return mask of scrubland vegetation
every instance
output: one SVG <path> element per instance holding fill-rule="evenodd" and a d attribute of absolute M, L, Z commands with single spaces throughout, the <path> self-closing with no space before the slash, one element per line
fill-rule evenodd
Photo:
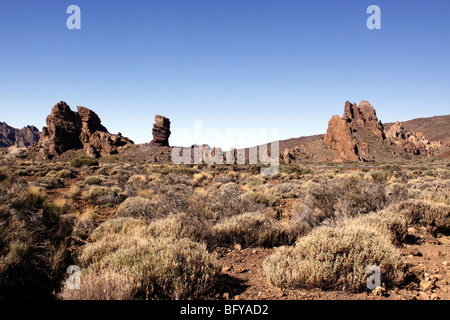
<path fill-rule="evenodd" d="M 256 165 L 203 165 L 181 166 L 97 160 L 84 157 L 65 162 L 37 162 L 18 159 L 3 163 L 0 169 L 0 298 L 89 299 L 214 299 L 221 290 L 222 272 L 217 261 L 217 250 L 221 248 L 269 248 L 274 251 L 265 258 L 261 271 L 268 286 L 283 288 L 315 288 L 353 292 L 366 292 L 367 266 L 376 265 L 381 269 L 383 286 L 389 288 L 406 286 L 410 280 L 410 268 L 398 251 L 407 244 L 409 227 L 423 228 L 434 237 L 450 234 L 450 169 L 446 162 L 426 166 L 412 163 L 378 165 L 374 168 L 350 165 L 298 165 L 282 166 L 279 173 L 272 176 L 261 176 Z M 69 265 L 78 265 L 81 269 L 81 290 L 72 290 L 65 285 L 66 270 Z"/>

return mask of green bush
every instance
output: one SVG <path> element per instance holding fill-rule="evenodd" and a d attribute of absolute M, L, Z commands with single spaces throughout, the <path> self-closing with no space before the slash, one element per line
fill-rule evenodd
<path fill-rule="evenodd" d="M 71 161 L 71 165 L 74 167 L 79 168 L 83 166 L 95 166 L 99 165 L 98 161 L 96 159 L 86 156 L 82 156 L 76 158 Z"/>
<path fill-rule="evenodd" d="M 54 202 L 45 201 L 42 206 L 43 222 L 49 227 L 56 225 L 58 222 L 62 211 L 60 207 L 53 203 Z"/>
<path fill-rule="evenodd" d="M 98 176 L 89 176 L 84 179 L 84 184 L 89 185 L 94 185 L 102 183 L 105 180 L 102 177 Z"/>

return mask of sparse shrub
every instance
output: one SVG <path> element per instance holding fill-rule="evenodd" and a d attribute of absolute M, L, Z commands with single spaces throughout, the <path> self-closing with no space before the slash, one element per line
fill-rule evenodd
<path fill-rule="evenodd" d="M 396 182 L 394 183 L 393 183 L 387 188 L 386 189 L 388 201 L 391 203 L 393 203 L 408 199 L 410 197 L 408 188 L 405 184 Z"/>
<path fill-rule="evenodd" d="M 372 171 L 368 174 L 370 174 L 374 181 L 381 183 L 385 181 L 386 181 L 386 176 L 385 172 L 384 172 L 380 170 L 374 170 L 376 171 Z"/>
<path fill-rule="evenodd" d="M 94 166 L 98 166 L 99 164 L 97 160 L 93 158 L 86 156 L 82 156 L 77 158 L 76 158 L 71 161 L 71 165 L 74 167 L 79 168 L 83 166 L 89 166 L 87 167 Z"/>
<path fill-rule="evenodd" d="M 305 168 L 293 165 L 288 165 L 290 166 L 280 166 L 280 173 L 295 174 L 298 176 L 300 176 L 308 174 L 312 174 L 315 172 L 310 168 Z"/>
<path fill-rule="evenodd" d="M 61 170 L 56 173 L 56 177 L 59 178 L 69 178 L 74 177 L 74 176 L 73 172 L 67 169 L 62 169 L 64 170 Z"/>
<path fill-rule="evenodd" d="M 101 240 L 111 234 L 123 236 L 134 236 L 138 237 L 148 233 L 148 224 L 144 221 L 145 220 L 127 217 L 125 218 L 118 218 L 110 219 L 106 221 L 96 228 L 91 235 L 91 239 L 95 241 Z"/>
<path fill-rule="evenodd" d="M 76 290 L 68 288 L 66 283 L 64 283 L 63 288 L 58 297 L 64 300 L 131 300 L 135 292 L 135 285 L 129 277 L 120 274 L 112 271 L 103 271 L 96 273 L 90 269 L 81 273 L 80 277 L 82 280 L 80 284 L 80 289 L 76 289 Z"/>
<path fill-rule="evenodd" d="M 65 197 L 73 199 L 77 197 L 81 192 L 81 188 L 80 187 L 76 185 L 72 185 L 69 189 L 64 195 Z"/>
<path fill-rule="evenodd" d="M 122 203 L 121 203 L 116 212 L 117 216 L 122 217 L 145 217 L 149 219 L 157 218 L 162 215 L 156 211 L 152 203 L 149 199 L 137 197 L 129 197 Z"/>
<path fill-rule="evenodd" d="M 87 271 L 96 274 L 100 277 L 105 272 L 114 272 L 129 279 L 133 286 L 134 298 L 183 299 L 197 298 L 203 294 L 208 293 L 216 284 L 218 269 L 212 256 L 208 253 L 204 244 L 196 243 L 188 239 L 154 238 L 147 233 L 139 233 L 135 236 L 122 228 L 117 229 L 118 233 L 114 233 L 110 225 L 106 236 L 96 237 L 98 240 L 85 246 L 80 257 L 80 263 Z M 128 223 L 135 227 L 136 219 L 128 219 Z"/>
<path fill-rule="evenodd" d="M 39 214 L 41 209 L 47 210 L 47 196 L 45 190 L 34 186 L 29 188 L 22 180 L 8 179 L 0 183 L 0 300 L 7 299 L 21 300 L 32 299 L 52 299 L 55 288 L 54 283 L 58 282 L 62 275 L 60 271 L 61 262 L 65 257 L 65 250 L 62 255 L 57 253 L 57 248 L 63 247 L 64 239 L 58 229 L 48 227 L 44 222 L 44 215 Z"/>
<path fill-rule="evenodd" d="M 380 212 L 374 212 L 369 214 L 346 220 L 340 225 L 352 229 L 357 229 L 366 230 L 374 233 L 395 245 L 400 245 L 404 240 L 407 234 L 408 223 L 406 218 L 403 216 L 387 208 Z"/>
<path fill-rule="evenodd" d="M 425 226 L 430 233 L 434 235 L 441 233 L 446 235 L 450 235 L 450 206 L 443 204 L 436 204 L 436 203 L 410 199 L 410 200 L 403 201 L 393 206 L 392 209 L 404 216 L 407 220 L 409 225 L 419 224 Z"/>
<path fill-rule="evenodd" d="M 228 183 L 216 188 L 212 187 L 202 193 L 195 193 L 190 199 L 184 212 L 188 212 L 193 215 L 203 220 L 207 220 L 212 222 L 216 222 L 226 218 L 246 212 L 255 212 L 262 209 L 264 205 L 255 203 L 250 197 L 244 197 L 244 191 L 235 183 Z"/>
<path fill-rule="evenodd" d="M 419 194 L 419 198 L 422 200 L 428 201 L 429 202 L 433 202 L 437 204 L 443 204 L 449 206 L 450 206 L 450 192 L 446 191 L 435 190 L 431 191 L 424 191 Z"/>
<path fill-rule="evenodd" d="M 308 186 L 306 198 L 301 201 L 302 205 L 298 208 L 294 207 L 294 215 L 298 215 L 300 219 L 309 222 L 313 228 L 323 223 L 333 223 L 338 220 L 356 216 L 360 214 L 364 214 L 384 208 L 387 202 L 384 184 L 356 179 L 345 179 L 343 180 L 333 180 L 320 183 L 314 183 Z"/>
<path fill-rule="evenodd" d="M 214 229 L 217 233 L 217 237 L 220 244 L 231 246 L 235 244 L 240 244 L 246 247 L 262 246 L 271 247 L 278 245 L 284 244 L 287 239 L 286 229 L 281 223 L 260 212 L 249 212 L 225 219 L 214 226 Z"/>
<path fill-rule="evenodd" d="M 249 197 L 254 202 L 258 204 L 263 204 L 267 206 L 276 206 L 280 204 L 280 198 L 271 194 L 266 193 L 262 192 L 249 192 L 244 195 L 244 197 Z"/>
<path fill-rule="evenodd" d="M 12 256 L 12 259 L 20 261 L 20 259 L 22 259 L 27 252 L 28 248 L 28 244 L 24 241 L 20 240 L 13 240 L 9 245 L 9 251 Z"/>
<path fill-rule="evenodd" d="M 84 179 L 84 184 L 87 185 L 101 184 L 104 180 L 105 179 L 99 176 L 89 176 Z"/>
<path fill-rule="evenodd" d="M 144 175 L 134 175 L 130 177 L 127 183 L 130 184 L 136 184 L 145 185 L 147 182 L 147 177 Z"/>
<path fill-rule="evenodd" d="M 405 266 L 395 247 L 387 240 L 379 237 L 376 233 L 363 229 L 343 227 L 335 228 L 324 226 L 312 231 L 309 235 L 299 238 L 294 247 L 281 247 L 264 261 L 263 268 L 270 282 L 278 287 L 298 288 L 303 287 L 309 288 L 314 287 L 325 289 L 336 289 L 354 292 L 359 292 L 366 289 L 367 268 L 372 265 L 378 266 L 381 270 L 381 279 L 387 285 L 400 284 L 405 278 Z"/>
<path fill-rule="evenodd" d="M 155 193 L 153 189 L 145 189 L 140 191 L 139 190 L 138 197 L 144 198 L 151 199 L 154 197 Z"/>
<path fill-rule="evenodd" d="M 174 214 L 164 218 L 153 221 L 148 225 L 148 230 L 153 237 L 168 237 L 176 239 L 186 238 L 198 242 L 203 242 L 212 247 L 215 242 L 215 234 L 210 223 L 201 220 L 196 217 L 184 213 Z"/>
<path fill-rule="evenodd" d="M 55 203 L 47 201 L 46 200 L 43 204 L 42 210 L 43 218 L 44 223 L 49 227 L 51 227 L 57 224 L 62 211 L 61 207 L 57 206 Z"/>
<path fill-rule="evenodd" d="M 195 186 L 202 186 L 211 181 L 212 181 L 213 176 L 211 174 L 204 172 L 200 172 L 202 173 L 197 173 L 193 175 L 192 181 L 192 185 Z"/>
<path fill-rule="evenodd" d="M 19 196 L 18 202 L 14 205 L 36 209 L 38 209 L 42 208 L 43 204 L 47 198 L 47 195 L 45 189 L 39 187 L 33 186 L 31 186 L 26 190 L 22 192 Z"/>

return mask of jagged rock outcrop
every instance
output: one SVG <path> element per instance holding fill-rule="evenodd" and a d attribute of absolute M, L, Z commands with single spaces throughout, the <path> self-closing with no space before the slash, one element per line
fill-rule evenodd
<path fill-rule="evenodd" d="M 442 144 L 440 141 L 431 142 L 425 138 L 424 134 L 421 132 L 406 131 L 402 122 L 397 122 L 385 133 L 390 143 L 396 144 L 400 146 L 406 154 L 411 155 L 423 155 L 432 156 L 435 150 L 440 148 Z"/>
<path fill-rule="evenodd" d="M 346 101 L 344 109 L 344 113 L 342 117 L 336 115 L 332 117 L 329 123 L 326 135 L 324 137 L 324 144 L 328 148 L 339 155 L 336 161 L 362 161 L 369 160 L 397 158 L 400 156 L 416 156 L 423 155 L 430 156 L 435 155 L 436 151 L 442 148 L 442 141 L 436 141 L 430 142 L 422 132 L 407 131 L 401 122 L 390 125 L 389 130 L 385 131 L 384 126 L 378 119 L 374 108 L 368 101 L 361 101 L 359 106 Z"/>
<path fill-rule="evenodd" d="M 153 135 L 153 139 L 150 143 L 153 145 L 162 146 L 169 146 L 169 138 L 171 133 L 170 128 L 170 120 L 167 118 L 156 114 L 155 118 L 155 122 L 153 125 L 152 133 Z"/>
<path fill-rule="evenodd" d="M 52 108 L 52 113 L 46 118 L 47 127 L 44 127 L 38 145 L 47 159 L 69 150 L 84 149 L 86 154 L 93 157 L 97 157 L 116 154 L 122 150 L 127 146 L 133 144 L 133 141 L 124 137 L 120 134 L 115 135 L 108 132 L 106 128 L 101 124 L 101 120 L 95 112 L 85 107 L 77 107 L 77 112 L 72 111 L 68 105 L 63 100 Z"/>
<path fill-rule="evenodd" d="M 344 113 L 342 117 L 338 115 L 333 116 L 329 122 L 327 132 L 324 138 L 325 145 L 330 149 L 338 152 L 340 161 L 361 161 L 365 160 L 370 151 L 369 142 L 358 140 L 357 136 L 361 134 L 368 136 L 374 135 L 381 142 L 385 141 L 386 137 L 383 125 L 378 119 L 374 108 L 368 101 L 362 100 L 359 106 L 346 100 L 344 109 Z"/>
<path fill-rule="evenodd" d="M 324 138 L 324 142 L 327 147 L 338 152 L 340 157 L 344 161 L 359 161 L 360 159 L 358 147 L 358 144 L 355 137 L 353 136 L 352 131 L 347 120 L 343 118 L 338 115 L 335 115 L 329 120 L 327 132 Z"/>
<path fill-rule="evenodd" d="M 3 122 L 0 122 L 0 147 L 11 147 L 9 146 L 26 147 L 31 146 L 38 142 L 40 137 L 40 133 L 38 129 L 33 126 L 27 126 L 21 129 L 17 129 L 10 126 Z"/>
<path fill-rule="evenodd" d="M 359 106 L 352 104 L 348 100 L 345 104 L 343 118 L 347 120 L 350 124 L 352 131 L 358 130 L 358 127 L 364 127 L 369 129 L 378 137 L 383 140 L 386 138 L 384 131 L 384 127 L 382 123 L 378 119 L 375 110 L 371 104 L 366 100 L 361 101 Z"/>

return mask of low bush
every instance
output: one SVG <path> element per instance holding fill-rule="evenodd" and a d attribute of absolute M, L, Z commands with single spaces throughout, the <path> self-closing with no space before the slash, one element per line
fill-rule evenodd
<path fill-rule="evenodd" d="M 89 176 L 84 179 L 84 184 L 87 185 L 94 185 L 101 184 L 105 179 L 99 176 Z"/>
<path fill-rule="evenodd" d="M 132 298 L 141 299 L 187 299 L 198 298 L 202 295 L 210 292 L 216 284 L 219 271 L 214 259 L 207 251 L 205 245 L 197 243 L 185 238 L 181 239 L 166 238 L 160 237 L 154 238 L 147 232 L 136 231 L 145 226 L 145 222 L 139 220 L 122 218 L 115 221 L 109 222 L 107 226 L 101 226 L 93 232 L 95 241 L 86 245 L 79 258 L 80 265 L 85 269 L 87 273 L 95 275 L 95 283 L 102 283 L 107 287 L 103 291 L 112 292 L 111 286 L 115 287 L 116 281 L 111 283 L 104 278 L 105 274 L 112 273 L 120 275 L 124 283 L 132 284 L 132 288 L 126 291 L 127 295 L 132 293 Z M 76 297 L 82 299 L 86 297 L 98 296 L 106 298 L 110 295 L 94 294 L 92 290 L 99 291 L 94 288 L 85 287 L 84 295 Z"/>
<path fill-rule="evenodd" d="M 402 215 L 407 219 L 409 225 L 414 225 L 416 224 L 425 226 L 430 233 L 435 236 L 439 233 L 449 235 L 450 233 L 450 206 L 444 204 L 440 204 L 424 201 L 411 199 L 409 200 L 403 201 L 393 206 L 392 209 Z"/>
<path fill-rule="evenodd" d="M 215 233 L 210 223 L 199 219 L 198 218 L 184 213 L 174 214 L 167 217 L 153 221 L 148 225 L 148 230 L 151 235 L 155 237 L 163 237 L 177 239 L 186 238 L 198 242 L 204 243 L 209 247 L 213 247 L 217 241 Z"/>
<path fill-rule="evenodd" d="M 72 289 L 67 286 L 67 282 L 63 283 L 63 288 L 61 292 L 58 296 L 60 299 L 67 300 L 127 300 L 131 300 L 135 292 L 135 285 L 132 280 L 128 277 L 112 271 L 102 271 L 98 273 L 94 272 L 90 269 L 80 274 L 80 289 Z"/>
<path fill-rule="evenodd" d="M 272 247 L 278 245 L 287 244 L 288 236 L 286 227 L 279 222 L 260 212 L 249 212 L 225 219 L 215 225 L 214 228 L 217 234 L 218 242 L 222 245 L 232 246 L 235 244 L 239 244 L 243 247 L 252 247 L 259 246 Z"/>
<path fill-rule="evenodd" d="M 308 235 L 299 239 L 293 247 L 281 247 L 264 261 L 263 268 L 270 282 L 278 287 L 297 288 L 303 287 L 308 288 L 336 289 L 354 292 L 360 292 L 366 289 L 367 274 L 368 266 L 377 265 L 381 271 L 381 278 L 386 286 L 399 284 L 405 279 L 405 266 L 401 259 L 400 255 L 392 244 L 371 231 L 358 228 L 344 227 L 335 228 L 323 226 L 314 230 Z"/>
<path fill-rule="evenodd" d="M 100 164 L 99 163 L 96 159 L 86 156 L 82 156 L 76 158 L 71 161 L 71 165 L 74 167 L 79 168 L 83 166 L 88 166 L 88 167 L 92 166 L 96 166 Z"/>
<path fill-rule="evenodd" d="M 162 214 L 156 210 L 155 206 L 153 205 L 152 201 L 146 198 L 136 197 L 128 197 L 125 201 L 121 203 L 116 212 L 117 216 L 122 217 L 144 217 L 150 219 L 158 218 L 162 216 Z"/>
<path fill-rule="evenodd" d="M 307 186 L 307 193 L 304 199 L 300 200 L 301 206 L 294 207 L 294 216 L 307 222 L 313 227 L 317 226 L 324 223 L 334 223 L 340 220 L 379 210 L 385 207 L 387 203 L 384 184 L 371 181 L 349 178 L 350 179 L 334 180 L 318 183 L 313 183 Z"/>

